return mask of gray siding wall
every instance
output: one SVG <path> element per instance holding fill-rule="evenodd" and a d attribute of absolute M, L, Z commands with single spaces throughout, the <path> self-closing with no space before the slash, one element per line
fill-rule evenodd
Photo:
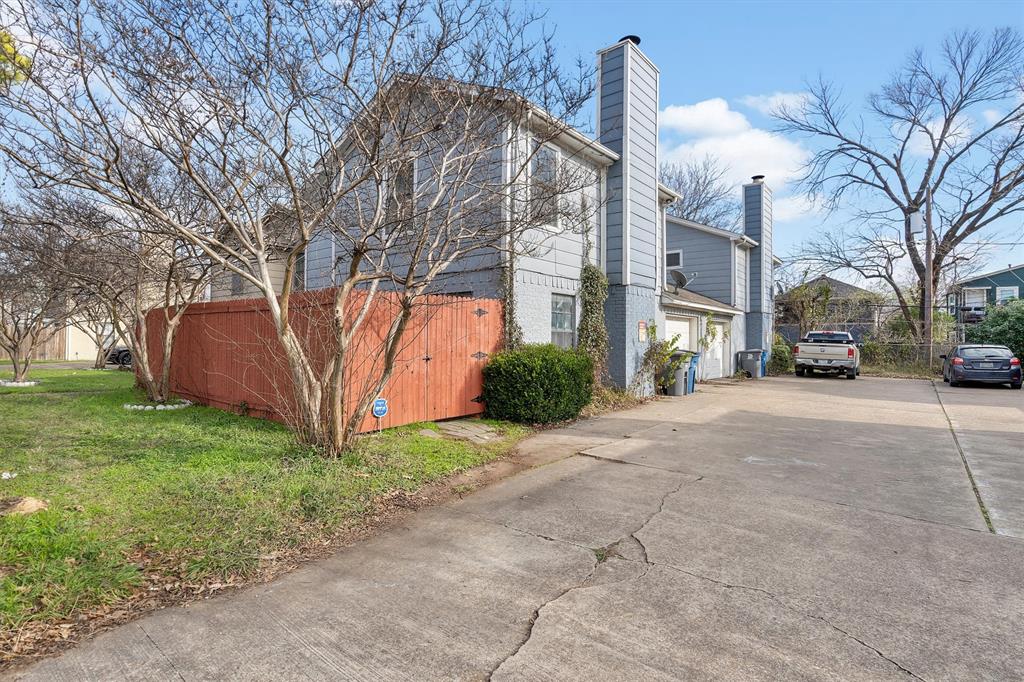
<path fill-rule="evenodd" d="M 668 221 L 666 225 L 666 251 L 682 250 L 682 269 L 687 276 L 696 271 L 697 275 L 686 288 L 690 290 L 729 305 L 733 304 L 732 282 L 734 265 L 733 260 L 734 245 L 728 237 L 714 235 Z"/>
<path fill-rule="evenodd" d="M 639 340 L 637 329 L 639 321 L 654 322 L 658 314 L 656 287 L 662 275 L 658 255 L 659 210 L 657 193 L 658 115 L 658 72 L 634 44 L 624 41 L 599 54 L 598 140 L 623 157 L 608 170 L 606 186 L 606 269 L 610 286 L 605 312 L 610 343 L 609 374 L 616 385 L 627 386 L 632 380 L 647 341 Z"/>
<path fill-rule="evenodd" d="M 749 302 L 747 298 L 748 262 L 748 250 L 737 245 L 734 245 L 735 257 L 735 299 L 733 305 L 738 308 L 745 311 L 749 310 Z"/>
<path fill-rule="evenodd" d="M 764 183 L 753 183 L 743 186 L 743 208 L 744 232 L 760 244 L 750 251 L 750 311 L 747 317 L 747 347 L 770 349 L 773 333 L 773 285 L 774 277 L 772 221 L 772 193 Z"/>
<path fill-rule="evenodd" d="M 630 283 L 645 287 L 654 287 L 656 278 L 658 213 L 657 184 L 658 110 L 658 72 L 637 50 L 633 49 L 629 61 L 629 100 L 628 115 L 629 137 L 628 143 L 629 211 Z"/>
<path fill-rule="evenodd" d="M 616 153 L 622 155 L 624 136 L 623 114 L 625 106 L 625 52 L 627 48 L 624 44 L 600 55 L 600 62 L 598 114 L 600 135 L 599 141 Z M 606 266 L 609 283 L 614 285 L 623 283 L 622 257 L 623 253 L 623 163 L 619 161 L 612 165 L 607 174 L 606 223 Z"/>

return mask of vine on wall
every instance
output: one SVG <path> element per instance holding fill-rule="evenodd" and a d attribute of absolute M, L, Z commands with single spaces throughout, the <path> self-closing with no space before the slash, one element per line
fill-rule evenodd
<path fill-rule="evenodd" d="M 500 287 L 503 304 L 503 349 L 508 350 L 513 350 L 523 346 L 523 333 L 515 314 L 516 306 L 514 279 L 515 263 L 513 253 L 515 249 L 509 249 L 506 265 L 502 268 Z"/>
<path fill-rule="evenodd" d="M 578 330 L 578 348 L 589 356 L 593 363 L 595 383 L 599 383 L 603 378 L 606 371 L 609 346 L 607 329 L 605 324 L 604 305 L 608 295 L 608 280 L 600 268 L 589 262 L 589 258 L 585 254 L 585 261 L 581 270 L 580 283 L 581 315 Z"/>

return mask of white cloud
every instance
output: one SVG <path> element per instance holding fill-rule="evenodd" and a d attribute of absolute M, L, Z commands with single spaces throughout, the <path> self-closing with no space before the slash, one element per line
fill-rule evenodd
<path fill-rule="evenodd" d="M 986 124 L 986 125 L 991 126 L 1002 118 L 1003 113 L 994 109 L 986 109 L 981 112 L 982 118 Z"/>
<path fill-rule="evenodd" d="M 795 220 L 812 216 L 818 213 L 819 207 L 815 206 L 805 195 L 799 194 L 782 197 L 775 197 L 772 206 L 772 210 L 773 220 L 777 222 L 783 222 Z"/>
<path fill-rule="evenodd" d="M 670 105 L 660 112 L 660 123 L 662 127 L 687 135 L 709 135 L 714 136 L 735 134 L 750 129 L 751 125 L 744 115 L 730 109 L 728 102 L 721 98 L 713 98 L 690 105 Z"/>
<path fill-rule="evenodd" d="M 803 196 L 788 196 L 787 187 L 797 178 L 811 153 L 797 141 L 774 132 L 754 127 L 743 114 L 732 109 L 724 99 L 716 98 L 689 105 L 670 105 L 661 112 L 661 125 L 668 133 L 662 143 L 660 156 L 662 161 L 672 163 L 699 161 L 708 156 L 715 157 L 726 170 L 725 181 L 735 186 L 738 198 L 740 185 L 750 182 L 751 176 L 762 174 L 775 194 L 773 212 L 776 223 L 808 217 L 818 211 Z M 799 93 L 777 93 L 760 98 L 765 101 L 793 96 Z"/>
<path fill-rule="evenodd" d="M 776 192 L 782 190 L 785 185 L 795 179 L 809 152 L 799 144 L 780 135 L 761 129 L 752 128 L 729 135 L 700 137 L 669 146 L 663 150 L 662 159 L 668 162 L 684 162 L 702 159 L 709 155 L 715 157 L 727 168 L 726 181 L 739 185 L 749 181 L 752 175 L 763 174 Z"/>
<path fill-rule="evenodd" d="M 935 119 L 926 124 L 931 134 L 931 138 L 921 130 L 916 130 L 910 139 L 907 148 L 910 153 L 919 156 L 930 157 L 932 153 L 932 139 L 940 136 L 944 122 L 942 119 Z M 954 148 L 971 136 L 972 128 L 971 121 L 964 115 L 954 120 L 953 126 L 945 139 L 946 148 Z"/>
<path fill-rule="evenodd" d="M 741 104 L 749 108 L 756 110 L 765 115 L 769 115 L 780 107 L 784 107 L 792 109 L 800 107 L 807 100 L 807 93 L 797 92 L 777 92 L 767 95 L 750 95 L 743 97 L 738 100 Z"/>

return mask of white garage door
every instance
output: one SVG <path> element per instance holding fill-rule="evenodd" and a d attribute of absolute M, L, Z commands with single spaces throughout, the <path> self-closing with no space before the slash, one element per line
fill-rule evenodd
<path fill-rule="evenodd" d="M 726 360 L 725 353 L 726 342 L 725 333 L 725 325 L 721 323 L 713 323 L 715 330 L 715 338 L 710 344 L 704 355 L 704 379 L 713 379 L 722 377 L 725 373 Z"/>
<path fill-rule="evenodd" d="M 691 349 L 691 337 L 690 330 L 692 318 L 677 318 L 667 317 L 665 324 L 665 338 L 670 339 L 678 334 L 680 338 L 676 344 L 679 349 L 686 350 Z"/>

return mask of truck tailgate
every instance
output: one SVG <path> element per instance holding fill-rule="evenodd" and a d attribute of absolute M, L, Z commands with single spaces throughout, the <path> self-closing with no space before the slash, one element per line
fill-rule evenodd
<path fill-rule="evenodd" d="M 848 360 L 851 346 L 847 344 L 829 343 L 798 343 L 799 352 L 798 355 L 800 359 L 820 361 L 837 360 Z"/>

